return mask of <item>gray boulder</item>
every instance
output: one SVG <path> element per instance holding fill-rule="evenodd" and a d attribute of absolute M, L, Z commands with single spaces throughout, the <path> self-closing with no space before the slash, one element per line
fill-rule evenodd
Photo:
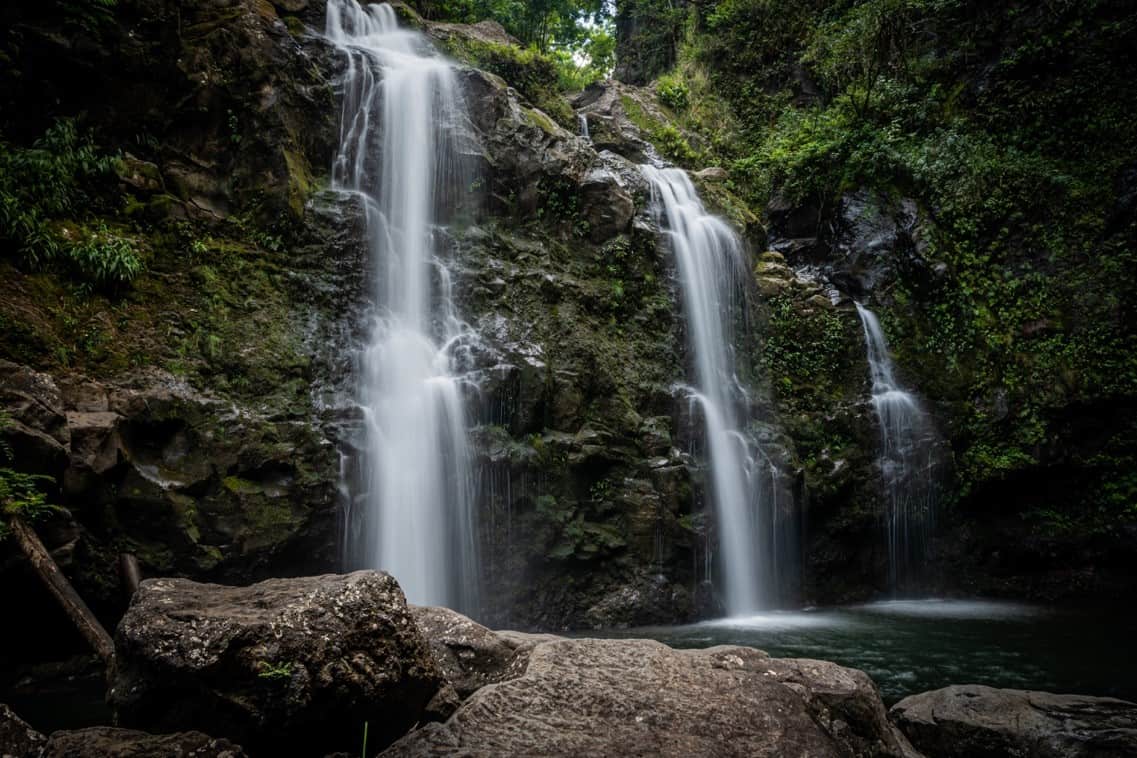
<path fill-rule="evenodd" d="M 502 681 L 513 675 L 515 661 L 534 646 L 519 639 L 512 639 L 494 632 L 451 609 L 435 607 L 411 607 L 411 612 L 420 630 L 430 646 L 431 651 L 445 676 L 460 697 L 465 698 L 484 686 Z"/>
<path fill-rule="evenodd" d="M 701 651 L 675 650 L 654 641 L 519 638 L 536 643 L 518 676 L 475 692 L 445 724 L 430 724 L 402 738 L 383 754 L 389 756 L 456 754 L 467 756 L 535 755 L 550 756 L 810 756 L 847 755 L 902 756 L 915 754 L 889 722 L 874 685 L 864 673 L 821 661 L 771 659 L 762 651 L 738 647 L 719 647 Z"/>
<path fill-rule="evenodd" d="M 121 726 L 161 731 L 198 730 L 232 739 L 256 751 L 283 750 L 292 755 L 356 749 L 365 723 L 369 724 L 370 745 L 376 749 L 390 743 L 417 723 L 444 680 L 395 580 L 385 573 L 361 571 L 352 574 L 271 580 L 247 587 L 227 587 L 174 579 L 144 581 L 116 634 L 117 659 L 109 699 Z"/>
<path fill-rule="evenodd" d="M 80 730 L 55 732 L 50 737 L 41 754 L 42 758 L 243 758 L 247 755 L 242 748 L 224 739 L 215 739 L 199 732 L 189 732 L 157 735 L 144 732 L 108 727 L 94 727 Z"/>
<path fill-rule="evenodd" d="M 930 758 L 979 758 L 1001 756 L 1044 758 L 1120 757 L 1137 755 L 1137 704 L 1117 699 L 994 688 L 977 685 L 957 685 L 908 697 L 893 706 L 890 716 L 916 747 Z"/>
<path fill-rule="evenodd" d="M 3 421 L 0 425 L 0 442 L 20 461 L 20 468 L 33 473 L 54 476 L 61 474 L 66 466 L 70 434 L 59 389 L 51 376 L 11 362 L 0 360 L 0 410 L 3 414 Z"/>

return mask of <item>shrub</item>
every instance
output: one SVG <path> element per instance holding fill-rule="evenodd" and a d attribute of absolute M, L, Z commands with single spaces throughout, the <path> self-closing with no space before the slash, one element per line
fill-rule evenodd
<path fill-rule="evenodd" d="M 90 234 L 70 248 L 69 253 L 70 262 L 81 278 L 101 287 L 112 288 L 132 282 L 141 271 L 142 265 L 131 242 L 127 239 L 113 234 L 104 223 L 97 232 Z"/>
<path fill-rule="evenodd" d="M 59 220 L 87 215 L 98 202 L 91 189 L 96 181 L 112 173 L 117 157 L 99 152 L 89 134 L 81 132 L 73 120 L 64 119 L 58 121 L 29 147 L 19 147 L 0 140 L 0 238 L 11 242 L 20 264 L 37 271 L 53 264 L 69 271 L 81 280 L 98 286 L 112 288 L 129 283 L 141 272 L 142 265 L 131 242 L 110 232 L 104 223 L 95 233 L 81 233 L 77 239 L 69 239 L 57 230 Z"/>
<path fill-rule="evenodd" d="M 689 106 L 690 90 L 685 81 L 676 74 L 661 76 L 657 82 L 657 93 L 660 101 L 673 110 L 680 111 L 686 110 Z"/>
<path fill-rule="evenodd" d="M 8 468 L 0 468 L 0 541 L 6 539 L 10 530 L 7 522 L 10 517 L 17 517 L 26 522 L 33 522 L 43 519 L 57 508 L 46 502 L 46 495 L 40 488 L 41 482 L 51 482 L 50 478 L 18 472 Z"/>

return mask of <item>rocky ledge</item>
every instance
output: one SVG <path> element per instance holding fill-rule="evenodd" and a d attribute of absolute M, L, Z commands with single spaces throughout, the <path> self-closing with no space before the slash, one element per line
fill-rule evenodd
<path fill-rule="evenodd" d="M 918 749 L 930 758 L 981 758 L 985 756 L 1031 756 L 1035 758 L 1107 758 L 1137 755 L 1137 704 L 1117 699 L 993 688 L 979 685 L 949 687 L 908 697 L 894 706 L 889 714 Z"/>
<path fill-rule="evenodd" d="M 1137 754 L 1137 705 L 1118 700 L 962 686 L 912 696 L 888 711 L 867 674 L 824 661 L 772 658 L 758 649 L 731 646 L 679 651 L 650 640 L 573 639 L 548 635 L 492 631 L 451 610 L 408 606 L 396 580 L 381 572 L 274 580 L 239 588 L 168 579 L 144 581 L 118 631 L 110 697 L 119 725 L 42 735 L 0 705 L 0 756 L 225 756 L 358 754 L 367 731 L 366 753 L 387 756 L 703 756 L 1120 756 Z"/>

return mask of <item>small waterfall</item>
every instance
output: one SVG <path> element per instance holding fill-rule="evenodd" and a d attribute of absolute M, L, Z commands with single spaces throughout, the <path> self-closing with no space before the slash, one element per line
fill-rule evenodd
<path fill-rule="evenodd" d="M 457 316 L 451 296 L 449 271 L 434 247 L 436 215 L 453 206 L 464 176 L 454 131 L 466 120 L 465 107 L 450 63 L 436 54 L 420 33 L 399 28 L 395 12 L 388 4 L 361 5 L 355 0 L 328 0 L 326 34 L 347 60 L 343 84 L 340 144 L 333 168 L 334 187 L 360 196 L 367 210 L 367 230 L 375 272 L 369 343 L 361 355 L 359 400 L 364 414 L 367 440 L 354 485 L 364 496 L 363 515 L 352 523 L 355 562 L 394 574 L 411 602 L 473 610 L 476 604 L 476 559 L 472 477 L 461 381 L 455 371 L 455 358 L 473 337 Z"/>
<path fill-rule="evenodd" d="M 878 460 L 884 487 L 886 511 L 885 515 L 889 560 L 889 585 L 894 592 L 917 579 L 934 524 L 939 463 L 937 450 L 938 440 L 931 419 L 916 396 L 904 390 L 896 378 L 884 333 L 875 314 L 857 302 L 856 307 L 863 326 L 872 386 L 872 400 L 880 428 L 880 450 Z"/>
<path fill-rule="evenodd" d="M 580 136 L 586 139 L 590 139 L 589 125 L 587 118 L 584 114 L 580 114 L 578 117 Z"/>
<path fill-rule="evenodd" d="M 709 489 L 716 513 L 727 610 L 730 615 L 746 614 L 768 607 L 775 598 L 774 576 L 767 551 L 775 539 L 774 511 L 761 495 L 765 486 L 758 445 L 741 427 L 748 410 L 748 397 L 735 372 L 732 327 L 747 267 L 741 240 L 723 220 L 707 213 L 686 171 L 674 168 L 662 169 L 647 165 L 640 167 L 652 187 L 654 205 L 677 262 L 689 343 L 695 371 L 691 402 L 702 415 L 705 429 L 706 458 L 710 471 Z"/>

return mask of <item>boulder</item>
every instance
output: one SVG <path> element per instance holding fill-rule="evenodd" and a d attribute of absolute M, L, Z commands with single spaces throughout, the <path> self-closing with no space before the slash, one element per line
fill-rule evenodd
<path fill-rule="evenodd" d="M 977 685 L 958 685 L 907 697 L 892 707 L 889 715 L 916 747 L 930 758 L 979 758 L 1001 756 L 1044 758 L 1116 757 L 1137 755 L 1137 704 L 1116 699 L 996 688 Z"/>
<path fill-rule="evenodd" d="M 635 213 L 635 204 L 632 196 L 626 188 L 634 182 L 643 183 L 635 167 L 614 153 L 604 152 L 586 174 L 580 184 L 584 217 L 589 224 L 591 240 L 596 243 L 603 242 L 627 230 Z"/>
<path fill-rule="evenodd" d="M 242 748 L 225 739 L 215 739 L 199 732 L 186 732 L 160 735 L 125 729 L 106 727 L 93 727 L 79 730 L 54 732 L 49 738 L 40 755 L 44 758 L 242 758 L 247 755 Z"/>
<path fill-rule="evenodd" d="M 648 574 L 632 578 L 629 582 L 611 591 L 585 612 L 585 621 L 592 629 L 611 629 L 642 625 L 671 623 L 677 614 L 682 618 L 690 616 L 692 602 L 687 588 L 672 582 L 663 574 Z"/>
<path fill-rule="evenodd" d="M 718 647 L 705 650 L 674 650 L 658 642 L 643 640 L 555 639 L 537 642 L 518 677 L 479 690 L 444 724 L 430 724 L 400 739 L 383 756 L 419 756 L 424 754 L 582 756 L 672 756 L 915 755 L 902 736 L 889 723 L 875 686 L 864 673 L 821 661 L 770 659 L 765 653 L 750 648 Z"/>
<path fill-rule="evenodd" d="M 117 659 L 109 699 L 121 726 L 167 731 L 196 730 L 227 737 L 258 751 L 284 750 L 287 754 L 316 754 L 316 750 L 356 750 L 365 723 L 369 724 L 370 746 L 380 748 L 412 728 L 444 681 L 394 579 L 385 573 L 363 571 L 352 574 L 269 580 L 247 587 L 228 587 L 175 579 L 145 580 L 116 632 Z"/>
<path fill-rule="evenodd" d="M 460 697 L 465 698 L 484 686 L 499 682 L 509 677 L 514 660 L 525 653 L 526 647 L 520 640 L 506 638 L 448 608 L 411 606 L 411 614 L 426 640 L 441 670 Z"/>
<path fill-rule="evenodd" d="M 21 719 L 6 705 L 0 703 L 0 758 L 31 758 L 39 756 L 45 741 L 45 737 L 37 732 Z"/>
<path fill-rule="evenodd" d="M 66 468 L 70 435 L 59 389 L 51 376 L 11 362 L 0 360 L 0 442 L 18 462 L 21 469 L 38 474 L 57 476 Z"/>
<path fill-rule="evenodd" d="M 627 113 L 626 103 L 632 102 L 654 123 L 670 123 L 670 119 L 660 109 L 653 93 L 647 89 L 610 80 L 603 83 L 593 84 L 572 101 L 574 108 L 588 120 L 592 145 L 599 151 L 607 150 L 622 156 L 634 164 L 643 164 L 651 161 L 656 152 L 648 137 Z"/>

